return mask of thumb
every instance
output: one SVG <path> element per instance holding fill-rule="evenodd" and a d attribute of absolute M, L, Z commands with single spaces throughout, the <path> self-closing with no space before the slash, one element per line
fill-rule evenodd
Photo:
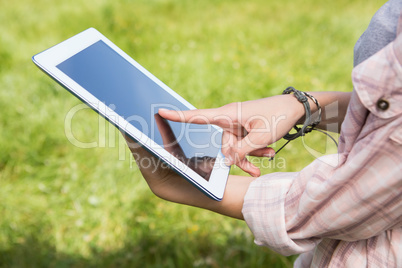
<path fill-rule="evenodd" d="M 251 130 L 245 137 L 241 139 L 231 146 L 227 152 L 228 157 L 232 164 L 236 164 L 244 160 L 246 156 L 259 149 L 267 147 L 267 142 L 269 137 L 266 136 L 269 134 L 260 130 Z"/>

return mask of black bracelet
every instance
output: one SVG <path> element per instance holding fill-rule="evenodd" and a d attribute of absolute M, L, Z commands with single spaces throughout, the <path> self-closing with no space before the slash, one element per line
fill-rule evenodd
<path fill-rule="evenodd" d="M 276 152 L 276 154 L 284 148 L 290 141 L 306 134 L 310 132 L 319 124 L 321 120 L 321 116 L 322 112 L 321 107 L 317 99 L 316 99 L 311 95 L 305 92 L 299 91 L 293 87 L 289 87 L 284 90 L 282 94 L 288 94 L 293 93 L 297 100 L 302 103 L 305 109 L 305 120 L 302 127 L 300 128 L 296 125 L 293 127 L 297 132 L 293 134 L 287 133 L 283 138 L 288 141 L 280 147 Z M 318 112 L 318 116 L 316 120 L 311 123 L 311 111 L 308 99 L 309 98 L 316 104 Z M 336 146 L 338 145 L 334 138 L 327 133 L 319 130 L 321 132 L 327 135 L 335 142 Z M 273 160 L 274 156 L 269 159 Z"/>
<path fill-rule="evenodd" d="M 304 94 L 306 93 L 297 90 L 293 87 L 289 87 L 284 90 L 282 94 L 289 94 L 293 92 L 294 95 L 298 101 L 302 103 L 305 109 L 305 120 L 302 127 L 300 128 L 295 125 L 293 128 L 297 131 L 297 132 L 293 134 L 287 133 L 283 138 L 290 141 L 302 136 L 311 131 L 312 131 L 312 128 L 310 124 L 311 112 L 310 106 L 308 101 L 308 97 Z"/>
<path fill-rule="evenodd" d="M 317 99 L 310 94 L 306 92 L 302 92 L 304 95 L 308 97 L 316 104 L 317 108 L 318 115 L 316 120 L 312 123 L 311 124 L 311 129 L 310 131 L 316 127 L 321 121 L 322 110 L 320 105 Z"/>

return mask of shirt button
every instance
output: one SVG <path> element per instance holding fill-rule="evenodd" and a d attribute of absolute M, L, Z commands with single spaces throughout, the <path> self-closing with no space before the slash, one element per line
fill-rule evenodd
<path fill-rule="evenodd" d="M 388 109 L 389 107 L 389 102 L 387 100 L 383 99 L 379 99 L 377 102 L 377 108 L 384 111 Z"/>

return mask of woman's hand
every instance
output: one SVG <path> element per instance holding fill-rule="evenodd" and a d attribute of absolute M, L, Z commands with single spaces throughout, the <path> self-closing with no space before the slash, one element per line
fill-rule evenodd
<path fill-rule="evenodd" d="M 142 174 L 153 193 L 159 197 L 166 200 L 178 203 L 183 203 L 180 198 L 182 195 L 182 188 L 187 186 L 180 186 L 183 182 L 187 182 L 179 176 L 161 160 L 157 158 L 150 153 L 143 147 L 139 144 L 131 139 L 127 136 L 123 134 L 137 164 Z"/>
<path fill-rule="evenodd" d="M 206 196 L 189 182 L 183 178 L 171 169 L 159 159 L 155 157 L 140 145 L 123 134 L 142 174 L 153 193 L 159 197 L 168 201 L 189 205 L 206 209 L 228 216 L 239 219 L 243 219 L 242 210 L 245 195 L 248 189 L 249 185 L 255 178 L 229 175 L 223 199 L 219 202 L 212 199 Z"/>
<path fill-rule="evenodd" d="M 247 160 L 246 156 L 249 155 L 263 157 L 272 157 L 275 153 L 273 149 L 267 147 L 281 138 L 290 131 L 293 126 L 298 123 L 303 123 L 305 112 L 303 105 L 292 95 L 279 95 L 271 97 L 252 101 L 233 103 L 215 109 L 176 111 L 172 110 L 160 109 L 159 114 L 166 119 L 178 122 L 194 123 L 199 124 L 215 124 L 223 129 L 222 144 L 222 152 L 226 157 L 228 165 L 236 164 L 243 170 L 253 176 L 260 176 L 260 170 Z M 350 92 L 315 92 L 311 94 L 320 102 L 322 109 L 322 119 L 317 128 L 325 129 L 336 132 L 340 132 L 340 126 L 344 119 L 351 94 Z M 317 111 L 316 105 L 309 99 L 310 108 L 312 113 Z M 332 125 L 332 129 L 327 127 Z"/>
<path fill-rule="evenodd" d="M 273 149 L 266 147 L 281 138 L 289 131 L 304 114 L 304 108 L 292 95 L 281 95 L 273 97 L 239 103 L 232 103 L 219 108 L 202 110 L 174 111 L 172 110 L 160 109 L 159 114 L 166 119 L 179 122 L 202 124 L 213 124 L 223 128 L 222 145 L 222 152 L 226 157 L 228 165 L 236 164 L 242 169 L 253 176 L 260 176 L 260 170 L 247 160 L 246 156 L 249 155 L 263 157 L 272 157 L 275 153 Z"/>

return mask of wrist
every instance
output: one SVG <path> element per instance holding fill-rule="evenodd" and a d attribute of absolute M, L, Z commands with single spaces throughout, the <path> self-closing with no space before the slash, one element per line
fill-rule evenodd
<path fill-rule="evenodd" d="M 310 106 L 311 115 L 315 118 L 317 116 L 313 115 L 318 111 L 318 108 L 316 104 L 311 98 L 308 98 L 308 102 Z M 303 109 L 303 113 L 302 116 L 299 117 L 296 124 L 299 125 L 303 125 L 303 123 L 306 119 L 306 113 Z M 306 92 L 306 93 L 311 94 L 310 92 Z"/>
<path fill-rule="evenodd" d="M 256 178 L 239 176 L 234 175 L 230 175 L 228 179 L 223 199 L 219 202 L 211 199 L 208 203 L 203 204 L 203 208 L 237 219 L 244 220 L 242 212 L 244 202 L 244 198 L 247 192 L 250 185 Z"/>
<path fill-rule="evenodd" d="M 298 101 L 294 96 L 290 95 L 282 95 L 286 100 L 287 105 L 290 109 L 292 113 L 291 114 L 290 116 L 296 121 L 296 124 L 303 124 L 305 116 L 305 110 L 303 104 Z M 310 105 L 311 107 L 311 102 Z"/>
<path fill-rule="evenodd" d="M 321 119 L 321 109 L 319 104 L 317 100 L 311 95 L 302 91 L 300 91 L 290 86 L 284 90 L 282 94 L 292 94 L 297 100 L 299 102 L 303 105 L 305 112 L 305 119 L 303 125 L 299 128 L 296 123 L 293 127 L 297 132 L 292 134 L 290 132 L 283 137 L 285 139 L 289 141 L 305 135 L 313 130 L 315 126 L 319 124 Z M 311 114 L 310 104 L 309 103 L 309 98 L 313 101 L 318 108 L 318 117 L 313 121 Z"/>

